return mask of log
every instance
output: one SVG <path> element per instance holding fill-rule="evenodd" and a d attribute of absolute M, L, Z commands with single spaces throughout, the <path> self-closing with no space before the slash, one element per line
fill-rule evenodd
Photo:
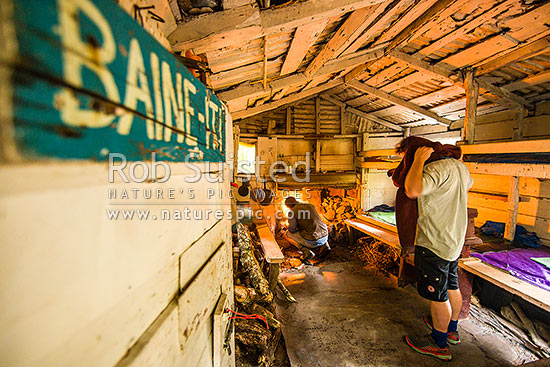
<path fill-rule="evenodd" d="M 269 342 L 271 338 L 271 332 L 261 325 L 257 320 L 251 319 L 235 319 L 235 338 L 237 342 L 239 342 L 248 348 L 255 350 L 262 354 L 268 350 Z"/>
<path fill-rule="evenodd" d="M 287 301 L 294 303 L 298 301 L 292 296 L 292 295 L 290 292 L 282 282 L 280 279 L 279 279 L 277 284 L 280 290 L 281 290 Z"/>
<path fill-rule="evenodd" d="M 240 261 L 241 265 L 248 275 L 253 286 L 261 298 L 261 302 L 271 302 L 273 299 L 273 294 L 269 288 L 269 284 L 262 271 L 254 254 L 254 247 L 253 249 L 250 233 L 247 227 L 240 223 L 238 223 L 237 228 L 238 238 L 238 242 L 240 250 Z"/>
<path fill-rule="evenodd" d="M 254 303 L 250 308 L 250 313 L 252 314 L 256 314 L 260 315 L 264 317 L 268 323 L 269 327 L 275 329 L 279 329 L 281 325 L 279 321 L 277 320 L 272 312 L 268 310 L 264 307 L 256 303 Z"/>
<path fill-rule="evenodd" d="M 534 343 L 545 351 L 545 352 L 550 353 L 550 348 L 538 334 L 535 329 L 535 327 L 530 319 L 525 315 L 520 307 L 517 303 L 513 302 L 512 301 L 511 305 L 514 310 L 517 314 L 523 325 L 526 330 L 528 331 L 531 338 Z"/>
<path fill-rule="evenodd" d="M 235 300 L 240 303 L 244 305 L 247 305 L 254 302 L 258 302 L 261 301 L 262 297 L 258 295 L 258 294 L 254 288 L 251 288 L 238 285 L 235 285 L 234 288 Z"/>

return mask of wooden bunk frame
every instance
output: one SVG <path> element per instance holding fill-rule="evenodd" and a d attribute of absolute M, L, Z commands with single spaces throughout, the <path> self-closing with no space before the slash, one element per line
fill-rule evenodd
<path fill-rule="evenodd" d="M 477 173 L 510 176 L 510 186 L 507 198 L 508 204 L 508 218 L 505 228 L 505 238 L 509 240 L 514 239 L 519 199 L 519 177 L 533 177 L 543 179 L 550 179 L 550 165 L 546 164 L 476 163 L 472 162 L 464 162 L 471 173 Z M 476 275 L 512 293 L 545 310 L 550 312 L 550 292 L 519 279 L 500 269 L 484 263 L 477 258 L 467 257 L 459 260 L 459 267 L 470 274 Z M 465 145 L 461 146 L 463 154 L 492 154 L 505 152 L 510 153 L 530 153 L 535 152 L 550 153 L 550 139 Z M 362 216 L 358 219 L 345 221 L 347 225 L 388 244 L 400 247 L 396 232 L 372 218 Z M 387 170 L 396 168 L 399 162 L 359 162 L 358 167 L 362 168 Z M 391 149 L 379 149 L 359 152 L 359 157 L 382 157 L 395 155 L 395 151 Z M 407 256 L 406 263 L 414 264 L 412 256 Z"/>

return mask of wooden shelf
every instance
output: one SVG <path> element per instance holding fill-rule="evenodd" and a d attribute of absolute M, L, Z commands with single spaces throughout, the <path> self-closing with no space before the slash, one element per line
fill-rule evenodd
<path fill-rule="evenodd" d="M 463 259 L 459 259 L 459 267 L 488 281 L 514 294 L 519 296 L 533 304 L 547 311 L 550 311 L 550 292 L 519 279 L 502 270 L 487 264 L 476 258 L 471 257 Z"/>

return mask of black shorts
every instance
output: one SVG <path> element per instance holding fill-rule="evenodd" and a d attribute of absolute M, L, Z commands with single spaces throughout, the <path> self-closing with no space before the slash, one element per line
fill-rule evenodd
<path fill-rule="evenodd" d="M 417 289 L 420 296 L 429 300 L 439 302 L 444 302 L 448 300 L 448 290 L 459 290 L 457 268 L 458 270 L 458 259 L 454 261 L 448 261 L 441 258 L 427 248 L 415 246 L 415 256 L 414 261 L 417 274 Z"/>

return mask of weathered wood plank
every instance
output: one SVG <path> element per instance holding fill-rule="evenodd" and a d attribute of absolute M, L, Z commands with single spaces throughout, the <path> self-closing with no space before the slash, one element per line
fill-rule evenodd
<path fill-rule="evenodd" d="M 471 70 L 467 71 L 464 83 L 464 87 L 466 91 L 466 113 L 464 122 L 463 139 L 468 144 L 473 144 L 475 139 L 475 130 L 477 115 L 477 108 L 479 92 L 479 86 L 474 79 L 474 72 Z"/>
<path fill-rule="evenodd" d="M 345 103 L 336 99 L 333 97 L 325 95 L 321 95 L 321 99 L 322 98 L 335 104 L 343 108 L 348 112 L 358 116 L 377 123 L 383 126 L 385 126 L 397 131 L 403 131 L 403 128 L 397 125 L 390 122 L 377 117 L 377 116 L 373 115 L 357 109 L 349 106 Z"/>
<path fill-rule="evenodd" d="M 326 43 L 317 55 L 310 63 L 307 67 L 304 73 L 307 78 L 311 78 L 326 62 L 334 57 L 339 49 L 345 44 L 349 37 L 360 29 L 364 27 L 364 24 L 368 22 L 368 16 L 372 11 L 371 7 L 366 7 L 354 11 L 334 34 L 330 40 Z"/>
<path fill-rule="evenodd" d="M 239 119 L 256 115 L 257 114 L 278 108 L 278 107 L 304 99 L 317 94 L 323 91 L 330 89 L 343 83 L 343 78 L 339 78 L 332 81 L 328 82 L 316 87 L 310 89 L 306 91 L 301 92 L 285 97 L 277 101 L 271 102 L 260 106 L 254 107 L 244 110 L 238 111 L 231 113 L 234 120 Z"/>
<path fill-rule="evenodd" d="M 508 197 L 508 209 L 507 207 L 508 214 L 508 218 L 506 222 L 504 234 L 504 238 L 510 241 L 513 241 L 515 235 L 517 219 L 519 199 L 519 177 L 515 176 L 510 177 L 510 183 Z"/>
<path fill-rule="evenodd" d="M 288 52 L 281 70 L 281 76 L 295 72 L 311 47 L 315 42 L 327 24 L 327 20 L 324 19 L 310 24 L 303 25 L 297 28 L 294 34 L 291 45 Z"/>
<path fill-rule="evenodd" d="M 414 111 L 434 120 L 444 125 L 450 125 L 452 121 L 445 118 L 440 117 L 435 113 L 425 109 L 413 103 L 406 101 L 380 90 L 359 82 L 357 81 L 351 81 L 347 84 L 352 87 L 365 93 L 367 93 L 394 104 L 400 105 L 406 108 Z"/>
<path fill-rule="evenodd" d="M 510 63 L 519 61 L 536 55 L 549 49 L 550 47 L 550 39 L 546 38 L 543 38 L 518 48 L 515 50 L 490 61 L 483 63 L 475 68 L 475 75 L 477 76 L 485 74 L 495 70 Z"/>
<path fill-rule="evenodd" d="M 320 2 L 315 0 L 307 0 L 293 3 L 281 7 L 259 10 L 256 5 L 252 6 L 246 6 L 205 15 L 184 23 L 178 24 L 177 30 L 170 35 L 169 39 L 175 51 L 192 50 L 198 54 L 240 43 L 244 40 L 251 40 L 267 34 L 286 32 L 306 24 L 339 16 L 354 10 L 379 3 L 384 0 L 329 0 Z"/>
<path fill-rule="evenodd" d="M 550 312 L 550 293 L 541 288 L 521 280 L 504 271 L 483 263 L 483 262 L 476 258 L 459 259 L 459 266 L 463 269 L 476 275 L 512 293 L 521 297 L 526 300 L 543 309 Z"/>
<path fill-rule="evenodd" d="M 88 159 L 107 160 L 109 151 L 124 153 L 129 160 L 143 159 L 148 151 L 163 152 L 161 160 L 182 160 L 185 155 L 192 152 L 198 160 L 221 161 L 224 155 L 224 112 L 220 101 L 197 80 L 178 59 L 163 47 L 121 9 L 110 1 L 100 0 L 88 6 L 73 2 L 34 2 L 29 0 L 16 6 L 13 18 L 4 20 L 14 25 L 17 44 L 18 58 L 6 60 L 6 54 L 0 57 L 9 68 L 17 69 L 21 78 L 31 78 L 33 83 L 14 82 L 13 86 L 15 98 L 14 134 L 21 154 L 31 159 L 44 156 L 65 159 Z M 76 13 L 83 14 L 89 21 L 80 23 Z M 32 19 L 41 19 L 36 24 Z"/>

